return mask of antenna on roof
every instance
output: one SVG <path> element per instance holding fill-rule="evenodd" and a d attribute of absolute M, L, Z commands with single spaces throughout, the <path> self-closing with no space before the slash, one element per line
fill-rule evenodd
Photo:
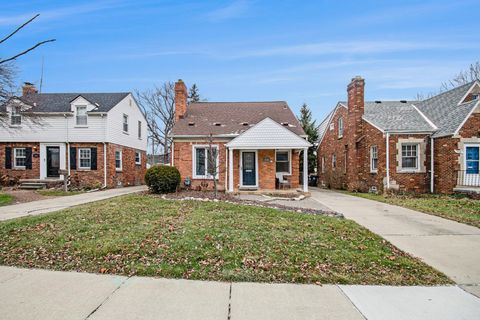
<path fill-rule="evenodd" d="M 39 89 L 39 93 L 42 93 L 43 78 L 44 70 L 44 57 L 42 56 L 41 72 L 41 76 Z"/>

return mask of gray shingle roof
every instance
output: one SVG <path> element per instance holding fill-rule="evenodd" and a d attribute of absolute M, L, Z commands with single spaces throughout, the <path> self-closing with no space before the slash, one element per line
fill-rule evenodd
<path fill-rule="evenodd" d="M 297 119 L 285 101 L 272 101 L 270 102 L 205 102 L 191 103 L 187 108 L 187 112 L 185 116 L 177 121 L 172 131 L 173 136 L 190 135 L 233 135 L 240 134 L 266 118 L 270 118 L 279 124 L 288 123 L 286 128 L 298 135 L 306 135 Z"/>
<path fill-rule="evenodd" d="M 30 111 L 41 112 L 69 112 L 71 107 L 70 102 L 79 96 L 83 97 L 93 104 L 99 106 L 93 111 L 100 112 L 107 112 L 116 105 L 130 93 L 127 92 L 120 93 L 49 93 L 33 94 L 18 98 L 25 103 L 31 105 L 36 104 Z M 5 105 L 1 108 L 5 109 Z"/>
<path fill-rule="evenodd" d="M 414 102 L 410 101 L 403 102 L 397 101 L 382 101 L 378 103 L 373 101 L 365 101 L 365 108 L 364 119 L 376 126 L 386 131 L 425 132 L 431 132 L 435 131 L 435 128 L 429 124 L 427 120 L 425 120 L 414 106 Z"/>

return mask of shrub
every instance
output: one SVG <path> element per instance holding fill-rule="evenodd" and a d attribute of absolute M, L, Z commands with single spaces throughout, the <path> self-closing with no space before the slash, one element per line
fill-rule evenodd
<path fill-rule="evenodd" d="M 151 192 L 156 193 L 170 193 L 176 191 L 180 183 L 181 179 L 179 171 L 174 167 L 162 165 L 157 166 L 150 167 L 146 172 L 145 177 L 145 181 L 149 188 Z"/>

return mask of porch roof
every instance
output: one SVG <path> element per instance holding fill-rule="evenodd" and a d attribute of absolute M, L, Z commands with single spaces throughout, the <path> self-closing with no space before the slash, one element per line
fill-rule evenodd
<path fill-rule="evenodd" d="M 282 125 L 267 117 L 225 145 L 229 148 L 242 149 L 299 149 L 309 147 L 312 145 L 303 138 L 289 130 Z"/>

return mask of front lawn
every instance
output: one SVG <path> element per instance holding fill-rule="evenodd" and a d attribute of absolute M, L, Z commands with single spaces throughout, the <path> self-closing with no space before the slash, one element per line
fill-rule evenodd
<path fill-rule="evenodd" d="M 349 193 L 349 194 L 368 199 L 405 207 L 415 210 L 449 219 L 474 226 L 480 227 L 480 201 L 471 199 L 467 197 L 459 195 L 455 196 L 426 194 L 412 195 L 381 195 L 369 193 Z"/>
<path fill-rule="evenodd" d="M 14 197 L 8 194 L 0 193 L 0 206 L 8 205 L 9 204 L 13 202 L 14 198 Z"/>
<path fill-rule="evenodd" d="M 451 283 L 444 275 L 394 247 L 386 241 L 350 220 L 314 215 L 308 215 L 271 209 L 216 202 L 183 201 L 163 200 L 157 197 L 145 195 L 129 195 L 41 216 L 27 217 L 0 223 L 0 264 L 24 267 L 34 267 L 61 270 L 73 270 L 117 274 L 228 281 L 367 284 L 412 285 L 428 285 Z"/>

